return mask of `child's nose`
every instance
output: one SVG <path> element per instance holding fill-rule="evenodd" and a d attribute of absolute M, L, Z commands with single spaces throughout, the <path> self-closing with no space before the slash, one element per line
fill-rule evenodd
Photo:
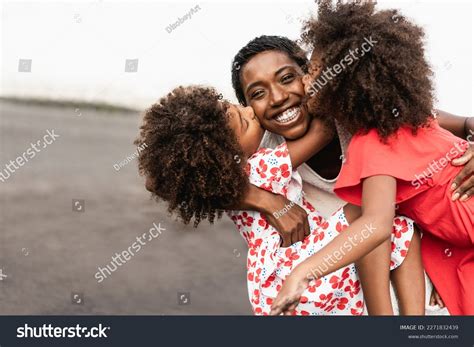
<path fill-rule="evenodd" d="M 243 107 L 242 111 L 246 118 L 254 118 L 255 115 L 254 112 L 253 108 L 249 106 L 245 106 L 247 107 Z"/>

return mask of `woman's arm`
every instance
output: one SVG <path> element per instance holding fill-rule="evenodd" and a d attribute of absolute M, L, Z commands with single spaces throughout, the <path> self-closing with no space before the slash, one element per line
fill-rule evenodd
<path fill-rule="evenodd" d="M 474 117 L 470 117 L 468 118 L 460 116 L 457 116 L 441 110 L 436 110 L 437 114 L 437 119 L 440 126 L 445 129 L 457 136 L 465 139 L 469 134 L 469 130 L 472 130 L 474 134 Z"/>
<path fill-rule="evenodd" d="M 395 213 L 396 179 L 390 176 L 374 176 L 364 180 L 363 184 L 362 205 L 362 215 L 356 220 L 344 231 L 318 252 L 298 265 L 286 279 L 282 288 L 272 306 L 271 314 L 276 315 L 281 313 L 291 314 L 299 303 L 300 297 L 311 280 L 325 276 L 360 259 L 374 249 L 389 237 L 392 229 L 393 220 Z"/>
<path fill-rule="evenodd" d="M 305 237 L 310 234 L 310 229 L 307 214 L 305 210 L 296 204 L 293 204 L 282 195 L 274 194 L 263 189 L 257 187 L 249 183 L 243 199 L 236 209 L 243 210 L 252 210 L 260 212 L 265 215 L 268 222 L 278 231 L 282 238 L 282 247 L 287 247 L 298 241 L 303 241 Z M 276 216 L 272 213 L 283 210 L 287 206 L 287 212 L 283 214 L 277 214 Z"/>
<path fill-rule="evenodd" d="M 309 159 L 331 142 L 335 134 L 335 127 L 331 128 L 325 123 L 319 119 L 312 119 L 307 133 L 302 137 L 296 140 L 287 140 L 288 150 L 293 168 L 296 168 Z"/>
<path fill-rule="evenodd" d="M 465 166 L 454 179 L 452 189 L 452 200 L 468 201 L 474 194 L 474 117 L 467 118 L 458 116 L 439 110 L 437 110 L 438 115 L 437 119 L 440 126 L 457 136 L 466 140 L 472 144 L 462 157 L 456 159 L 451 162 L 453 166 Z"/>
<path fill-rule="evenodd" d="M 306 211 L 296 204 L 291 204 L 284 196 L 275 194 L 256 187 L 249 183 L 245 192 L 244 197 L 239 206 L 235 206 L 235 209 L 244 210 L 252 210 L 260 212 L 265 215 L 268 222 L 278 231 L 282 238 L 282 247 L 287 247 L 298 241 L 303 241 L 305 236 L 309 235 L 310 231 L 308 219 Z M 155 188 L 155 182 L 147 175 L 145 185 L 146 189 L 152 193 Z M 278 215 L 278 218 L 273 215 L 273 212 L 279 211 L 288 206 L 286 214 Z"/>

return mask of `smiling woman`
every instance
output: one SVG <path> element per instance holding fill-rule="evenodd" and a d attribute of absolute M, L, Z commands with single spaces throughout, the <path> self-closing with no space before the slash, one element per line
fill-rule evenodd
<path fill-rule="evenodd" d="M 242 104 L 251 106 L 263 127 L 269 131 L 280 134 L 288 139 L 294 139 L 303 136 L 307 131 L 310 119 L 305 103 L 301 102 L 305 99 L 305 91 L 301 80 L 303 75 L 307 70 L 307 60 L 303 52 L 296 44 L 289 40 L 285 40 L 281 45 L 278 37 L 262 36 L 259 41 L 255 40 L 251 42 L 235 56 L 233 65 L 232 78 L 234 89 L 239 100 Z"/>

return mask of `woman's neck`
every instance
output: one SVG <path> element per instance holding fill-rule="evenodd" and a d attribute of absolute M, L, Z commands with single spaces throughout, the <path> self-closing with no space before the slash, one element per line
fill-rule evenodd
<path fill-rule="evenodd" d="M 322 177 L 329 180 L 337 178 L 341 169 L 342 161 L 342 152 L 340 142 L 338 137 L 334 137 L 334 139 L 325 147 L 308 160 L 306 164 L 310 166 L 312 170 L 318 173 Z"/>

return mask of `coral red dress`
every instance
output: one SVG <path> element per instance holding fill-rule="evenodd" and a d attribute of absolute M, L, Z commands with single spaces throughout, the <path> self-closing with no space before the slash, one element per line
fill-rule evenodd
<path fill-rule="evenodd" d="M 352 139 L 347 151 L 345 162 L 335 188 L 335 193 L 345 201 L 361 206 L 362 182 L 365 178 L 378 175 L 393 176 L 397 181 L 396 201 L 398 208 L 397 214 L 404 215 L 414 220 L 424 231 L 422 242 L 422 256 L 425 269 L 445 303 L 450 313 L 454 315 L 474 315 L 474 197 L 465 202 L 451 200 L 452 191 L 450 187 L 455 177 L 462 168 L 451 165 L 449 161 L 462 155 L 469 146 L 467 142 L 453 135 L 440 127 L 436 121 L 432 121 L 428 127 L 420 128 L 415 136 L 408 127 L 401 128 L 388 140 L 387 144 L 382 143 L 376 131 L 372 130 L 364 135 L 355 135 Z"/>

